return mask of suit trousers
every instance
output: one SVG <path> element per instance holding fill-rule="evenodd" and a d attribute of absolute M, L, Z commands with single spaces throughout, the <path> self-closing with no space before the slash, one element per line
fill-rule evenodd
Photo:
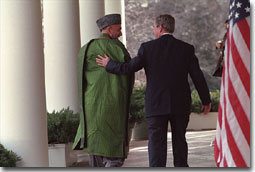
<path fill-rule="evenodd" d="M 172 141 L 172 145 L 174 165 L 176 167 L 188 167 L 187 156 L 188 158 L 188 146 L 186 140 L 186 129 L 188 125 L 189 119 L 189 114 L 168 114 L 166 115 L 161 115 L 149 117 L 147 117 L 149 133 L 149 142 L 148 146 L 149 158 L 149 166 L 152 167 L 166 167 L 167 153 L 167 141 L 168 123 L 170 120 L 171 127 Z"/>

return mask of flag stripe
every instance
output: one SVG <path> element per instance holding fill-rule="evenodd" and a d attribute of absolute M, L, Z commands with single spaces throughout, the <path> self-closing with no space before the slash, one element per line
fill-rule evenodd
<path fill-rule="evenodd" d="M 225 118 L 227 110 L 227 93 L 228 93 L 227 89 L 224 89 L 223 94 L 223 103 L 222 122 L 222 133 L 221 131 L 222 136 L 221 141 L 222 141 L 221 146 L 222 146 L 221 151 L 222 153 L 221 162 L 220 166 L 223 167 L 226 165 L 225 160 L 231 158 L 231 154 L 229 150 L 229 147 L 228 142 L 226 138 L 227 138 L 226 124 L 226 118 Z M 224 72 L 225 76 L 223 81 L 223 85 L 221 85 L 225 88 L 229 88 L 227 87 L 228 81 L 227 83 L 228 71 L 228 62 L 227 64 L 228 58 L 225 58 L 224 64 L 225 66 L 225 70 Z M 230 53 L 229 49 L 229 45 L 228 43 L 229 39 L 227 39 L 227 50 L 228 54 Z M 229 37 L 229 33 L 227 36 Z"/>
<path fill-rule="evenodd" d="M 250 105 L 246 103 L 250 101 L 249 95 L 247 95 L 247 92 L 243 90 L 245 90 L 244 86 L 241 81 L 239 76 L 237 70 L 233 61 L 233 59 L 230 59 L 230 63 L 229 67 L 230 69 L 229 76 L 232 82 L 233 89 L 237 91 L 234 92 L 236 93 L 236 97 L 239 97 L 240 101 L 241 99 L 240 104 L 245 113 L 247 119 L 250 120 L 248 113 L 249 115 L 250 113 Z"/>
<path fill-rule="evenodd" d="M 249 36 L 250 34 L 250 17 L 248 17 L 247 16 L 246 21 L 249 27 Z M 250 38 L 249 37 L 249 39 L 250 39 Z"/>
<path fill-rule="evenodd" d="M 221 150 L 220 152 L 221 145 L 220 145 L 221 143 L 220 136 L 219 132 L 216 132 L 214 147 L 215 161 L 217 166 L 219 166 L 220 160 L 220 156 Z M 217 129 L 220 130 L 219 121 L 217 121 Z"/>
<path fill-rule="evenodd" d="M 217 166 L 219 166 L 219 162 L 218 164 L 219 160 L 218 162 L 219 154 L 219 150 L 217 144 L 218 146 L 218 142 L 216 138 L 215 137 L 214 144 L 215 144 L 214 148 L 214 152 L 215 156 L 214 155 L 215 161 Z"/>
<path fill-rule="evenodd" d="M 232 139 L 234 139 L 237 146 L 242 151 L 240 152 L 244 159 L 247 165 L 249 162 L 249 156 L 245 156 L 248 155 L 249 155 L 249 149 L 250 143 L 249 145 L 250 139 L 251 138 L 248 138 L 248 141 L 246 137 L 250 137 L 249 133 L 251 132 L 249 131 L 243 131 L 243 129 L 246 130 L 250 126 L 249 122 L 247 125 L 249 126 L 242 126 L 242 124 L 241 124 L 243 121 L 240 122 L 240 119 L 245 119 L 245 117 L 241 117 L 241 115 L 246 115 L 244 114 L 236 113 L 234 109 L 236 107 L 238 107 L 238 105 L 234 105 L 230 102 L 235 98 L 231 98 L 230 96 L 229 101 L 230 104 L 227 104 L 228 108 L 227 113 L 228 114 L 226 117 L 229 124 L 229 127 L 231 131 L 235 137 Z M 229 95 L 233 94 L 230 92 L 233 91 L 231 82 L 229 82 Z M 235 94 L 234 92 L 233 95 Z"/>
<path fill-rule="evenodd" d="M 249 70 L 250 72 L 250 58 L 246 58 L 244 57 L 249 57 L 250 55 L 250 51 L 247 46 L 245 41 L 242 35 L 244 35 L 241 31 L 239 27 L 235 26 L 234 25 L 233 32 L 233 38 L 236 44 L 237 42 L 238 46 L 239 44 L 238 51 L 240 55 L 240 57 L 242 57 L 243 62 L 248 72 Z M 245 21 L 247 21 L 246 19 Z"/>
<path fill-rule="evenodd" d="M 233 136 L 229 127 L 228 121 L 227 120 L 225 115 L 225 125 L 227 134 L 227 138 L 230 151 L 231 151 L 232 157 L 236 165 L 236 166 L 241 167 L 246 167 L 245 161 L 244 160 L 236 144 L 234 138 L 233 140 Z"/>
<path fill-rule="evenodd" d="M 218 113 L 218 120 L 220 128 L 222 128 L 222 109 L 221 104 L 219 104 Z"/>
<path fill-rule="evenodd" d="M 231 48 L 232 56 L 233 60 L 238 72 L 240 79 L 241 79 L 246 91 L 249 96 L 250 94 L 250 83 L 248 82 L 246 82 L 250 80 L 250 77 L 249 72 L 248 72 L 238 51 L 236 45 L 233 38 L 232 40 L 231 38 Z"/>
<path fill-rule="evenodd" d="M 237 24 L 239 28 L 239 29 L 241 32 L 243 39 L 245 40 L 245 44 L 241 44 L 243 45 L 246 45 L 249 51 L 250 51 L 250 34 L 245 34 L 250 32 L 250 28 L 248 23 L 246 19 L 242 19 L 244 20 L 239 21 Z"/>
<path fill-rule="evenodd" d="M 233 90 L 233 86 L 230 80 L 229 83 L 229 99 L 233 110 L 235 114 L 239 124 L 245 137 L 248 144 L 250 145 L 250 127 L 249 129 L 250 124 L 248 119 L 247 119 L 243 110 L 241 107 L 240 102 L 237 96 L 236 95 L 234 88 Z M 239 108 L 234 108 L 237 107 Z M 239 129 L 238 127 L 237 129 Z"/>
<path fill-rule="evenodd" d="M 224 167 L 228 167 L 228 165 L 226 159 L 224 157 Z"/>

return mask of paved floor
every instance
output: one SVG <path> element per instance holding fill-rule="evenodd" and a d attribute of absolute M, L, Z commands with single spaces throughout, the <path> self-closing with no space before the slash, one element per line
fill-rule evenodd
<path fill-rule="evenodd" d="M 211 142 L 214 138 L 215 134 L 215 130 L 207 130 L 205 131 L 188 131 L 186 135 L 187 140 L 189 149 L 188 156 L 188 163 L 190 167 L 216 167 L 215 163 L 214 158 L 213 146 L 210 146 Z M 149 166 L 148 157 L 148 140 L 132 140 L 131 143 L 130 147 L 130 151 L 128 157 L 125 161 L 123 167 L 147 167 Z M 168 150 L 167 167 L 173 167 L 172 147 L 171 140 L 171 134 L 169 131 L 168 138 Z M 88 162 L 84 161 L 79 163 L 74 166 L 78 167 L 88 167 Z"/>
<path fill-rule="evenodd" d="M 213 146 L 210 146 L 211 142 L 214 138 L 215 134 L 215 130 L 210 130 L 206 131 L 191 131 L 187 132 L 186 136 L 188 144 L 189 149 L 188 156 L 188 163 L 190 167 L 216 167 L 215 163 L 214 158 Z M 148 157 L 148 140 L 138 141 L 134 141 L 134 140 L 131 142 L 129 155 L 124 164 L 123 167 L 147 167 L 149 166 Z M 169 131 L 168 136 L 168 146 L 167 163 L 167 167 L 173 167 L 172 143 L 171 140 L 171 134 Z"/>

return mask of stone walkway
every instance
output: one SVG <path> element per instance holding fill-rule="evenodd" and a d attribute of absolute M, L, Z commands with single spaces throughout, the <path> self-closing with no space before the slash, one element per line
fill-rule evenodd
<path fill-rule="evenodd" d="M 188 163 L 190 167 L 216 167 L 214 157 L 214 147 L 210 145 L 215 136 L 215 130 L 208 130 L 204 131 L 188 131 L 186 135 L 187 140 L 189 149 L 188 156 Z M 130 151 L 128 157 L 125 161 L 123 167 L 149 167 L 148 156 L 148 140 L 132 140 L 131 143 L 130 147 Z M 169 132 L 168 135 L 168 142 L 167 167 L 173 167 L 173 158 L 172 151 L 171 136 L 171 132 Z M 77 167 L 88 167 L 88 162 L 84 161 L 86 162 L 81 162 L 75 165 Z"/>
<path fill-rule="evenodd" d="M 186 135 L 187 140 L 189 149 L 188 156 L 188 163 L 190 167 L 216 167 L 214 157 L 214 147 L 210 145 L 215 136 L 215 130 L 210 130 L 206 131 L 188 131 Z M 132 140 L 131 142 L 129 155 L 124 164 L 123 167 L 147 167 L 149 166 L 148 155 L 148 140 L 138 141 Z M 171 134 L 169 131 L 168 136 L 168 146 L 167 163 L 167 167 L 173 167 L 173 158 L 172 149 Z"/>

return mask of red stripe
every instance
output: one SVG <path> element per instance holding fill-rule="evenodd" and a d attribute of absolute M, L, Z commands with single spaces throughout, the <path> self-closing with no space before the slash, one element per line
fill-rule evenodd
<path fill-rule="evenodd" d="M 215 161 L 217 166 L 219 167 L 219 162 L 218 161 L 219 155 L 219 151 L 217 139 L 215 137 L 214 146 L 214 155 Z"/>
<path fill-rule="evenodd" d="M 250 75 L 246 68 L 240 55 L 238 51 L 234 41 L 233 38 L 233 33 L 232 35 L 231 45 L 232 57 L 233 61 L 235 65 L 237 71 L 241 80 L 248 95 L 250 98 Z M 246 58 L 248 57 L 244 57 L 242 58 Z M 250 58 L 249 56 L 248 58 Z"/>
<path fill-rule="evenodd" d="M 249 145 L 250 147 L 250 124 L 249 120 L 246 115 L 243 109 L 239 99 L 237 96 L 232 84 L 229 78 L 228 80 L 229 82 L 228 89 L 229 87 L 228 92 L 230 103 L 235 114 L 236 118 L 245 137 L 247 142 Z"/>
<path fill-rule="evenodd" d="M 221 130 L 222 126 L 222 107 L 220 103 L 219 102 L 218 111 L 218 120 L 220 128 Z"/>
<path fill-rule="evenodd" d="M 220 147 L 220 163 L 222 161 L 223 155 L 222 141 L 223 138 L 221 138 Z"/>
<path fill-rule="evenodd" d="M 239 150 L 233 137 L 232 133 L 230 129 L 229 124 L 227 120 L 226 116 L 224 116 L 225 120 L 225 125 L 227 137 L 228 146 L 232 155 L 232 157 L 237 167 L 247 167 L 247 166 Z"/>
<path fill-rule="evenodd" d="M 224 159 L 224 165 L 223 163 L 224 167 L 228 167 L 228 166 L 225 156 Z"/>
<path fill-rule="evenodd" d="M 246 19 L 244 19 L 240 20 L 237 24 L 237 25 L 240 31 L 245 42 L 247 47 L 249 50 L 250 52 L 250 27 Z"/>

